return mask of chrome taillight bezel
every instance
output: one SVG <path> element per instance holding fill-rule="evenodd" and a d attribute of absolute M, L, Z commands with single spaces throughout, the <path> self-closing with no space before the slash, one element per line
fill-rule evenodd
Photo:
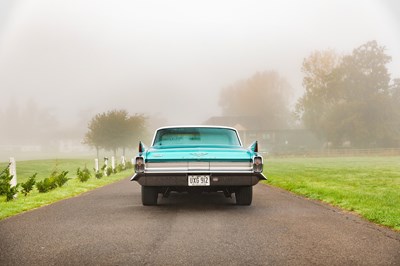
<path fill-rule="evenodd" d="M 135 158 L 135 172 L 138 173 L 143 173 L 145 169 L 145 165 L 144 158 L 140 156 L 139 156 Z"/>
<path fill-rule="evenodd" d="M 262 173 L 263 171 L 263 158 L 260 156 L 255 156 L 253 159 L 253 171 L 256 173 Z"/>

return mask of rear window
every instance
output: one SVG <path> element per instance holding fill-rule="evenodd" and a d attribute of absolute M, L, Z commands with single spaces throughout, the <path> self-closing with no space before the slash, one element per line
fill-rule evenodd
<path fill-rule="evenodd" d="M 240 146 L 239 138 L 235 130 L 223 128 L 165 128 L 157 131 L 153 144 L 153 146 L 159 148 L 171 146 L 204 146 L 211 145 L 234 146 Z"/>

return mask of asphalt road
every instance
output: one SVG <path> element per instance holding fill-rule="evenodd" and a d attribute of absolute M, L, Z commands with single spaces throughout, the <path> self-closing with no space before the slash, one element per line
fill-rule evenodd
<path fill-rule="evenodd" d="M 250 207 L 234 205 L 234 199 L 227 199 L 221 194 L 205 194 L 197 196 L 185 194 L 171 194 L 170 198 L 159 200 L 161 206 L 145 207 L 141 205 L 140 186 L 127 180 L 119 182 L 83 195 L 0 221 L 0 265 L 400 265 L 400 234 L 372 224 L 354 215 L 344 212 L 321 203 L 295 196 L 282 190 L 259 184 L 255 186 L 253 203 Z"/>

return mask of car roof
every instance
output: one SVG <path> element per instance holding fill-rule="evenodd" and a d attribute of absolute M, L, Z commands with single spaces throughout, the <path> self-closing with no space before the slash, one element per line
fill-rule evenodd
<path fill-rule="evenodd" d="M 218 128 L 229 129 L 237 131 L 235 128 L 231 127 L 224 126 L 208 125 L 177 125 L 173 126 L 166 126 L 158 128 L 157 130 L 172 128 Z"/>

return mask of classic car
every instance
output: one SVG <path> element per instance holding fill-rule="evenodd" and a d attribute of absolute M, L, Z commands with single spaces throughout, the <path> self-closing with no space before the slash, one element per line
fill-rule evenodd
<path fill-rule="evenodd" d="M 261 180 L 267 180 L 263 173 L 263 159 L 258 152 L 258 145 L 256 141 L 246 149 L 242 145 L 238 132 L 234 128 L 218 126 L 177 126 L 173 127 L 164 127 L 156 130 L 151 147 L 147 148 L 141 141 L 139 145 L 139 152 L 135 160 L 135 173 L 130 181 L 136 181 L 141 185 L 142 205 L 157 205 L 159 193 L 168 198 L 171 192 L 187 192 L 191 193 L 214 192 L 223 192 L 226 197 L 231 197 L 234 193 L 237 205 L 251 205 L 252 201 L 253 187 Z"/>

